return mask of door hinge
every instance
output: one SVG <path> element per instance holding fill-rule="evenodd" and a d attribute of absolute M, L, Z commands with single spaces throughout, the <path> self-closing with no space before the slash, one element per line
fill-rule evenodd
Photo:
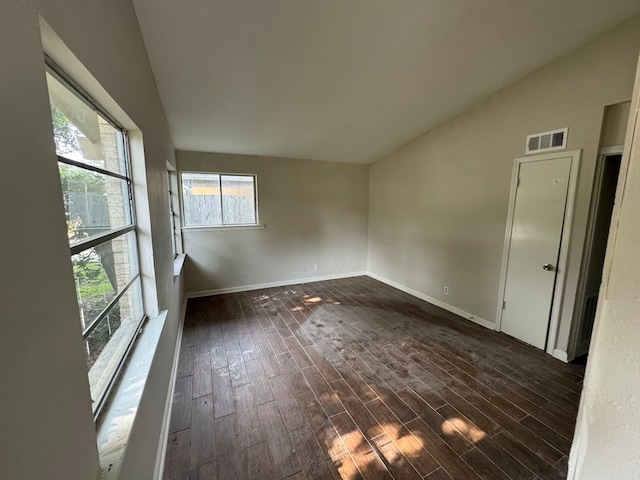
<path fill-rule="evenodd" d="M 502 310 L 506 309 L 506 301 L 503 301 L 502 309 L 504 309 Z"/>

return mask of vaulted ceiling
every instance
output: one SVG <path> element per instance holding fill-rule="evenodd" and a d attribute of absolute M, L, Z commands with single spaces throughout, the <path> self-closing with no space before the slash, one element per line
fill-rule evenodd
<path fill-rule="evenodd" d="M 347 162 L 368 163 L 379 158 L 528 73 L 561 56 L 640 11 L 639 0 L 314 0 L 133 0 L 176 149 L 262 155 Z"/>

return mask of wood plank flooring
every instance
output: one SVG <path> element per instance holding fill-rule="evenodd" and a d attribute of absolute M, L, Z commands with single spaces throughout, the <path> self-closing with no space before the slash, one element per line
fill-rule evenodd
<path fill-rule="evenodd" d="M 164 470 L 164 480 L 291 479 L 323 479 L 534 480 L 566 478 L 567 462 L 584 375 L 584 366 L 564 364 L 547 355 L 499 333 L 493 332 L 367 277 L 351 278 L 189 300 L 183 333 Z"/>

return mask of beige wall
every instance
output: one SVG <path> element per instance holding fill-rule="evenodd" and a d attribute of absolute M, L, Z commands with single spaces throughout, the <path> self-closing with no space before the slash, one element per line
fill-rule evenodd
<path fill-rule="evenodd" d="M 264 229 L 244 229 L 222 230 L 208 229 L 183 231 L 184 248 L 187 255 L 186 287 L 188 292 L 201 292 L 227 288 L 365 271 L 367 259 L 368 166 L 361 165 L 262 157 L 201 153 L 177 151 L 179 171 L 201 171 L 257 174 L 259 221 L 265 225 Z M 319 265 L 319 271 L 312 270 L 314 263 Z"/>
<path fill-rule="evenodd" d="M 0 239 L 0 261 L 2 268 L 0 279 L 0 302 L 2 306 L 3 332 L 0 336 L 1 381 L 4 386 L 0 401 L 0 411 L 4 433 L 0 438 L 0 477 L 17 479 L 38 478 L 96 479 L 98 461 L 88 384 L 65 227 L 61 192 L 53 149 L 48 103 L 40 41 L 36 1 L 17 1 L 3 2 L 0 18 L 0 110 L 2 117 L 1 141 L 3 148 L 0 190 L 4 204 L 15 206 L 2 211 L 3 230 Z M 38 193 L 38 202 L 14 202 L 23 196 L 23 182 L 18 179 L 29 179 L 30 188 Z"/>
<path fill-rule="evenodd" d="M 607 216 L 607 209 L 601 209 L 597 212 L 592 212 L 594 225 L 600 229 L 595 232 L 591 252 L 595 260 L 590 262 L 585 258 L 585 292 L 597 291 L 601 283 L 602 267 L 606 245 L 607 234 L 610 222 Z M 623 145 L 630 111 L 630 101 L 610 106 L 605 109 L 602 132 L 601 148 L 616 147 Z M 615 194 L 615 186 L 617 182 L 607 176 L 602 178 L 601 191 L 600 195 L 604 198 L 613 198 Z M 602 158 L 597 161 L 604 162 Z"/>
<path fill-rule="evenodd" d="M 626 130 L 630 109 L 630 101 L 608 106 L 605 110 L 602 131 L 601 148 L 619 146 L 624 144 Z"/>
<path fill-rule="evenodd" d="M 636 54 L 640 48 L 640 18 L 635 18 L 567 56 L 552 63 L 487 99 L 464 114 L 441 125 L 372 165 L 370 173 L 369 271 L 489 321 L 495 321 L 501 263 L 513 158 L 524 155 L 525 139 L 528 134 L 569 126 L 568 149 L 583 149 L 571 242 L 564 308 L 556 347 L 565 352 L 567 348 L 594 171 L 605 106 L 628 100 L 631 96 Z M 449 295 L 442 294 L 445 284 L 451 289 Z"/>
<path fill-rule="evenodd" d="M 372 166 L 369 184 L 368 167 L 264 158 L 180 153 L 182 169 L 244 171 L 258 174 L 261 217 L 265 230 L 189 232 L 184 241 L 190 255 L 189 289 L 195 291 L 365 270 L 367 266 L 367 200 L 370 187 L 369 269 L 483 317 L 494 317 L 512 157 L 521 155 L 526 134 L 569 125 L 569 148 L 585 148 L 576 217 L 568 298 L 574 290 L 603 107 L 629 99 L 635 54 L 640 44 L 640 23 L 637 19 L 573 55 L 555 63 L 489 99 L 466 114 L 447 123 Z M 143 134 L 149 200 L 141 220 L 153 239 L 151 252 L 141 262 L 155 265 L 153 281 L 159 294 L 156 308 L 170 310 L 127 449 L 122 478 L 151 478 L 176 338 L 181 284 L 173 279 L 164 162 L 174 160 L 171 141 L 131 3 L 127 0 L 4 0 L 0 17 L 0 143 L 3 148 L 0 190 L 4 204 L 0 242 L 0 302 L 4 329 L 0 338 L 2 436 L 0 440 L 0 478 L 85 480 L 98 477 L 99 462 L 65 226 L 61 193 L 52 138 L 38 20 L 38 12 Z M 630 330 L 637 312 L 638 270 L 633 254 L 637 244 L 632 215 L 622 217 L 627 233 L 620 235 L 620 261 L 612 269 L 612 292 L 597 326 L 579 438 L 604 439 L 585 444 L 583 452 L 619 448 L 616 428 L 625 429 L 624 409 L 616 413 L 615 393 L 624 408 L 633 403 L 628 371 L 634 371 L 637 335 Z M 21 201 L 25 180 L 38 195 L 37 202 Z M 440 294 L 444 282 L 451 287 L 448 298 Z M 638 427 L 624 432 L 637 436 Z M 594 419 L 601 408 L 607 415 Z M 630 339 L 618 348 L 620 338 Z"/>
<path fill-rule="evenodd" d="M 640 257 L 637 252 L 640 241 L 640 227 L 638 211 L 640 203 L 640 138 L 638 134 L 638 103 L 640 92 L 640 73 L 639 69 L 627 143 L 632 146 L 625 149 L 619 186 L 617 192 L 618 203 L 614 212 L 613 228 L 610 234 L 598 309 L 574 440 L 570 459 L 569 480 L 630 479 L 640 478 L 640 418 L 638 414 L 638 366 L 640 362 L 640 337 L 638 333 L 640 325 Z M 635 131 L 635 139 L 630 139 Z"/>
<path fill-rule="evenodd" d="M 139 204 L 145 240 L 153 236 L 142 262 L 146 265 L 155 264 L 154 276 L 148 279 L 158 292 L 157 300 L 146 302 L 150 314 L 162 308 L 169 311 L 127 448 L 122 478 L 144 479 L 152 477 L 176 339 L 181 298 L 181 281 L 173 279 L 166 187 L 166 160 L 174 161 L 172 144 L 131 2 L 127 0 L 46 0 L 4 0 L 0 9 L 0 143 L 3 147 L 0 191 L 5 208 L 2 214 L 3 234 L 0 238 L 0 300 L 3 329 L 0 339 L 1 385 L 0 414 L 3 433 L 0 442 L 0 479 L 49 479 L 82 480 L 98 478 L 99 463 L 80 324 L 70 260 L 62 198 L 52 134 L 38 17 L 39 13 L 76 58 L 112 99 L 111 111 L 116 103 L 123 111 L 113 112 L 119 120 L 126 111 L 126 125 L 133 123 L 143 134 L 147 168 L 134 173 L 135 182 L 149 184 L 148 204 Z M 55 45 L 49 45 L 52 54 L 60 54 L 63 67 L 71 60 Z M 25 199 L 25 185 L 29 185 L 30 197 Z M 88 77 L 78 79 L 91 83 Z"/>

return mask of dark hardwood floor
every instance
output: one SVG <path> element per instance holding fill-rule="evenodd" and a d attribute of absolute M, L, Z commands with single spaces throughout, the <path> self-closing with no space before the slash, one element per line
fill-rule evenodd
<path fill-rule="evenodd" d="M 182 340 L 163 479 L 401 479 L 458 480 L 487 479 L 564 479 L 585 368 L 579 365 L 566 365 L 537 350 L 465 320 L 367 277 L 351 278 L 189 300 Z"/>

